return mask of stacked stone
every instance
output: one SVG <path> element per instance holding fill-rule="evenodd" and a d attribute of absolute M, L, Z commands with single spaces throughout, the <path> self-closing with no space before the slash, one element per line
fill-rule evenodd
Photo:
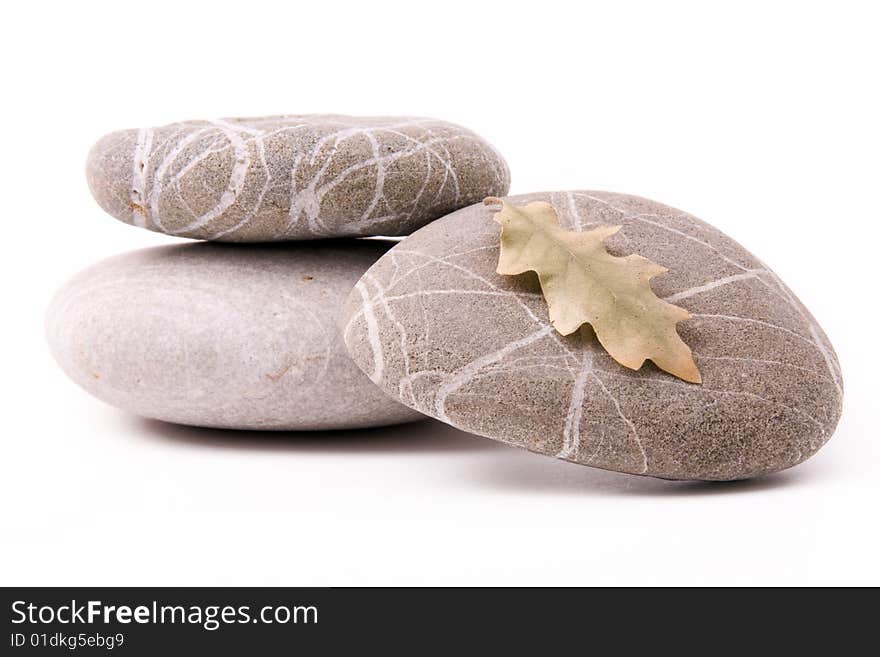
<path fill-rule="evenodd" d="M 621 230 L 605 242 L 611 254 L 621 256 L 637 253 L 670 269 L 650 282 L 656 295 L 692 313 L 676 330 L 691 348 L 703 378 L 700 386 L 685 382 L 647 363 L 635 371 L 613 361 L 589 329 L 563 337 L 550 324 L 546 305 L 535 275 L 503 276 L 497 274 L 500 226 L 492 220 L 494 210 L 480 204 L 460 210 L 423 228 L 386 253 L 366 273 L 345 303 L 341 325 L 352 358 L 387 392 L 410 407 L 466 431 L 568 461 L 616 471 L 674 479 L 723 480 L 748 478 L 792 467 L 814 454 L 831 437 L 840 416 L 843 390 L 840 366 L 829 340 L 812 315 L 771 269 L 721 231 L 682 211 L 643 198 L 607 192 L 575 191 L 521 195 L 506 199 L 514 205 L 546 200 L 557 209 L 561 225 L 568 230 L 586 230 L 602 224 L 621 225 Z"/>
<path fill-rule="evenodd" d="M 538 200 L 552 203 L 564 229 L 579 231 L 610 223 L 623 228 L 605 243 L 613 255 L 639 254 L 671 269 L 650 282 L 656 295 L 691 312 L 677 327 L 702 373 L 702 384 L 685 383 L 648 363 L 635 371 L 612 360 L 588 329 L 563 337 L 550 324 L 545 300 L 533 275 L 503 276 L 496 273 L 500 230 L 483 198 L 508 194 L 509 169 L 487 141 L 460 127 L 431 119 L 288 116 L 191 122 L 108 134 L 92 149 L 87 166 L 90 189 L 101 206 L 118 219 L 140 227 L 207 242 L 148 249 L 118 256 L 82 272 L 57 294 L 48 314 L 49 342 L 58 361 L 75 382 L 106 402 L 140 415 L 190 425 L 243 429 L 327 429 L 367 427 L 432 417 L 471 433 L 583 465 L 671 479 L 728 480 L 752 477 L 788 468 L 807 459 L 829 440 L 841 415 L 842 375 L 833 347 L 812 315 L 772 270 L 724 233 L 686 213 L 643 198 L 605 192 L 579 191 L 531 194 L 507 199 L 516 205 Z M 411 235 L 400 242 L 359 238 Z"/>
<path fill-rule="evenodd" d="M 308 115 L 184 122 L 161 127 L 114 132 L 100 139 L 87 158 L 87 179 L 93 195 L 103 209 L 124 223 L 206 242 L 146 249 L 113 257 L 80 273 L 57 294 L 48 312 L 48 338 L 56 360 L 73 380 L 103 401 L 139 415 L 189 425 L 241 429 L 310 430 L 367 427 L 411 421 L 424 416 L 385 395 L 348 357 L 336 326 L 338 309 L 359 278 L 394 242 L 356 239 L 371 236 L 404 236 L 439 217 L 509 189 L 509 171 L 502 157 L 483 139 L 462 127 L 431 119 Z"/>

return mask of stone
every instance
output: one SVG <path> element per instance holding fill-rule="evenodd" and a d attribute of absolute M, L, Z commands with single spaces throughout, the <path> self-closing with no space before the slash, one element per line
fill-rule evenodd
<path fill-rule="evenodd" d="M 102 137 L 92 149 L 87 160 L 87 179 L 93 195 L 104 210 L 121 221 L 171 235 L 217 241 L 242 242 L 284 241 L 347 236 L 403 236 L 439 217 L 489 196 L 507 193 L 511 179 L 505 161 L 490 144 L 466 128 L 434 119 L 399 117 L 354 117 L 331 115 L 294 115 L 259 118 L 180 122 L 162 127 L 118 131 Z"/>
<path fill-rule="evenodd" d="M 514 196 L 507 200 L 518 205 L 541 199 L 556 206 L 563 228 L 585 230 L 600 224 L 622 224 L 622 230 L 605 243 L 614 255 L 638 253 L 671 270 L 651 280 L 654 293 L 692 312 L 692 318 L 677 325 L 683 340 L 692 348 L 703 377 L 703 385 L 689 384 L 662 371 L 649 362 L 636 372 L 611 360 L 589 329 L 563 338 L 549 325 L 547 307 L 533 273 L 514 277 L 496 275 L 500 227 L 493 219 L 493 209 L 480 204 L 462 209 L 420 230 L 398 244 L 369 269 L 346 301 L 341 320 L 345 342 L 355 362 L 384 390 L 412 408 L 466 431 L 546 455 L 604 469 L 671 479 L 730 480 L 752 477 L 794 466 L 815 453 L 831 436 L 841 413 L 842 387 L 840 367 L 831 344 L 808 310 L 768 267 L 717 229 L 681 211 L 642 198 L 614 193 L 577 191 Z"/>
<path fill-rule="evenodd" d="M 84 389 L 113 406 L 138 415 L 176 423 L 207 427 L 262 430 L 307 430 L 355 428 L 400 423 L 423 417 L 381 393 L 349 358 L 336 328 L 339 307 L 360 276 L 389 246 L 375 239 L 310 245 L 234 245 L 201 243 L 152 248 L 126 253 L 101 262 L 77 275 L 55 295 L 47 314 L 47 334 L 52 353 L 65 372 Z"/>

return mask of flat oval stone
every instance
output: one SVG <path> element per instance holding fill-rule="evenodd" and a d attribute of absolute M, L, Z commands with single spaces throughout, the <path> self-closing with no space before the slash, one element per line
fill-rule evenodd
<path fill-rule="evenodd" d="M 78 274 L 55 297 L 47 314 L 47 333 L 51 351 L 66 373 L 87 391 L 111 405 L 142 416 L 188 425 L 240 429 L 339 429 L 392 424 L 418 419 L 422 416 L 384 395 L 349 359 L 335 325 L 340 305 L 362 273 L 388 248 L 388 242 L 370 241 L 343 243 L 329 242 L 321 246 L 189 244 L 139 250 L 108 259 Z"/>
<path fill-rule="evenodd" d="M 161 127 L 118 131 L 102 137 L 92 149 L 87 160 L 87 179 L 93 195 L 104 210 L 121 221 L 167 234 L 213 241 L 256 242 L 351 236 L 406 235 L 430 221 L 489 196 L 507 193 L 510 182 L 508 166 L 495 149 L 482 138 L 460 126 L 432 119 L 399 117 L 352 117 L 332 115 L 295 115 L 184 122 Z"/>
<path fill-rule="evenodd" d="M 726 480 L 751 477 L 793 466 L 815 453 L 830 438 L 841 413 L 842 389 L 840 368 L 831 344 L 809 312 L 771 270 L 725 234 L 684 212 L 641 198 L 609 192 L 576 192 L 521 195 L 508 199 L 517 205 L 540 199 L 554 204 L 564 228 L 582 230 L 601 224 L 622 224 L 622 230 L 606 242 L 613 255 L 638 253 L 671 270 L 651 281 L 655 294 L 692 312 L 692 318 L 678 324 L 678 332 L 694 352 L 704 384 L 688 384 L 647 363 L 638 372 L 612 361 L 589 330 L 563 338 L 549 324 L 547 308 L 533 273 L 515 277 L 496 275 L 500 229 L 490 208 L 477 204 L 438 220 L 398 244 L 369 269 L 349 297 L 343 313 L 344 338 L 354 360 L 383 389 L 411 407 L 461 429 L 539 453 L 615 471 L 675 479 Z"/>

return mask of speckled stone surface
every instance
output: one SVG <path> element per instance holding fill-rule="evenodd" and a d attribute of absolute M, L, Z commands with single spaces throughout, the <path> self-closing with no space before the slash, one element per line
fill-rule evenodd
<path fill-rule="evenodd" d="M 746 478 L 788 468 L 810 457 L 831 437 L 840 415 L 842 398 L 841 372 L 832 346 L 809 312 L 771 270 L 725 234 L 684 212 L 645 199 L 606 192 L 560 192 L 510 197 L 516 205 L 540 199 L 554 204 L 566 229 L 586 229 L 602 223 L 620 224 L 624 228 L 606 243 L 616 256 L 636 252 L 670 268 L 670 272 L 651 280 L 655 294 L 689 310 L 694 317 L 677 325 L 681 337 L 692 347 L 704 384 L 687 384 L 648 363 L 636 372 L 619 365 L 603 351 L 590 330 L 563 338 L 550 327 L 545 303 L 533 274 L 507 278 L 496 274 L 500 226 L 492 220 L 493 209 L 477 204 L 430 224 L 393 248 L 366 273 L 346 302 L 341 321 L 346 343 L 355 361 L 383 389 L 411 407 L 468 432 L 574 462 L 622 472 L 676 479 L 723 480 Z"/>
<path fill-rule="evenodd" d="M 362 273 L 389 247 L 386 241 L 325 242 L 318 248 L 307 245 L 243 245 L 197 244 L 154 248 L 127 253 L 102 262 L 78 274 L 55 296 L 47 315 L 47 333 L 51 351 L 66 373 L 80 386 L 107 403 L 138 415 L 189 425 L 242 429 L 340 429 L 392 424 L 418 419 L 422 416 L 387 397 L 349 360 L 336 327 L 339 307 Z"/>
<path fill-rule="evenodd" d="M 404 236 L 430 221 L 488 196 L 505 194 L 511 181 L 505 161 L 489 143 L 465 128 L 435 119 L 400 117 L 352 117 L 333 115 L 301 115 L 182 122 L 161 127 L 118 131 L 102 137 L 89 153 L 86 170 L 90 190 L 103 209 L 121 221 L 168 234 L 214 241 L 255 242 L 372 235 Z"/>

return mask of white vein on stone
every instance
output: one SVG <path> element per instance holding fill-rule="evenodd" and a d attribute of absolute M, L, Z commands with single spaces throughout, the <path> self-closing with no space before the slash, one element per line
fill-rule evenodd
<path fill-rule="evenodd" d="M 721 395 L 745 397 L 792 412 L 803 417 L 820 428 L 823 436 L 826 432 L 825 425 L 811 415 L 795 407 L 786 404 L 777 400 L 768 398 L 751 392 L 743 391 L 733 391 L 709 387 L 705 385 L 695 386 L 674 378 L 664 379 L 650 376 L 641 378 L 641 381 L 650 382 L 665 385 L 671 385 L 679 387 L 689 386 L 693 392 L 699 394 L 717 394 Z M 623 374 L 602 369 L 601 374 L 616 377 L 630 378 Z"/>
<path fill-rule="evenodd" d="M 547 336 L 554 330 L 552 326 L 548 325 L 493 352 L 476 359 L 452 373 L 450 377 L 439 387 L 434 402 L 434 413 L 437 418 L 448 423 L 452 423 L 447 414 L 446 407 L 447 397 L 470 382 L 471 378 L 484 367 L 502 360 L 509 354 L 527 346 Z"/>
<path fill-rule="evenodd" d="M 749 270 L 749 271 L 713 280 L 704 284 L 687 289 L 663 298 L 663 300 L 672 303 L 695 296 L 704 292 L 732 283 L 756 278 L 758 273 L 764 272 L 764 270 Z"/>
<path fill-rule="evenodd" d="M 272 179 L 266 156 L 264 140 L 259 136 L 253 141 L 256 145 L 258 157 L 263 170 L 264 182 L 259 193 L 255 204 L 241 220 L 229 228 L 224 230 L 220 230 L 214 234 L 213 239 L 219 239 L 240 229 L 249 223 L 260 209 L 266 194 L 270 186 Z"/>
<path fill-rule="evenodd" d="M 424 258 L 441 265 L 451 267 L 484 284 L 492 290 L 505 292 L 510 294 L 512 299 L 516 301 L 517 305 L 525 312 L 531 321 L 540 326 L 546 325 L 544 321 L 536 315 L 530 306 L 520 298 L 520 293 L 511 292 L 503 290 L 494 284 L 488 279 L 465 267 L 456 263 L 449 262 L 446 258 L 440 258 L 416 251 L 397 248 L 397 252 L 410 254 Z M 559 338 L 558 333 L 553 333 L 552 336 L 559 346 L 575 358 L 576 356 Z M 458 254 L 451 254 L 447 258 L 455 257 Z"/>
<path fill-rule="evenodd" d="M 579 231 L 583 229 L 581 215 L 577 208 L 575 197 L 573 192 L 568 192 L 566 195 L 568 203 L 569 211 L 574 221 L 574 228 Z"/>
<path fill-rule="evenodd" d="M 841 372 L 839 363 L 831 354 L 825 345 L 819 333 L 819 329 L 815 322 L 803 309 L 800 303 L 794 298 L 792 294 L 775 273 L 767 271 L 777 283 L 782 291 L 788 298 L 791 305 L 800 315 L 807 325 L 816 346 L 820 351 L 825 361 L 833 380 L 839 394 L 843 394 Z"/>
<path fill-rule="evenodd" d="M 315 161 L 320 150 L 330 139 L 335 139 L 334 151 L 343 140 L 359 136 L 371 141 L 374 157 L 349 166 L 332 179 L 319 185 L 324 175 L 332 162 L 332 157 L 328 157 L 319 171 L 309 180 L 304 189 L 296 190 L 296 175 L 292 176 L 291 195 L 290 226 L 296 225 L 299 213 L 305 213 L 311 230 L 315 234 L 327 234 L 328 228 L 319 224 L 320 207 L 325 196 L 354 172 L 373 166 L 377 166 L 377 177 L 373 196 L 366 211 L 357 219 L 349 222 L 349 226 L 378 223 L 391 217 L 371 217 L 372 212 L 382 199 L 384 192 L 385 166 L 402 158 L 410 157 L 424 151 L 437 158 L 441 164 L 454 178 L 456 187 L 454 202 L 460 198 L 456 172 L 449 159 L 445 159 L 431 146 L 440 145 L 445 141 L 452 141 L 465 138 L 462 134 L 420 141 L 395 129 L 413 124 L 413 121 L 385 126 L 348 128 L 332 135 L 328 135 L 319 140 L 311 154 L 311 165 Z M 386 155 L 379 155 L 376 133 L 382 132 L 398 135 L 415 145 L 411 148 Z M 431 172 L 429 168 L 423 187 L 427 185 Z M 409 215 L 413 215 L 418 206 L 414 206 Z"/>
<path fill-rule="evenodd" d="M 203 128 L 188 133 L 181 139 L 175 145 L 165 156 L 156 169 L 153 175 L 147 206 L 149 213 L 148 217 L 156 227 L 163 231 L 166 230 L 159 213 L 159 203 L 163 189 L 163 183 L 169 169 L 179 156 L 192 143 L 199 140 L 210 128 Z"/>
<path fill-rule="evenodd" d="M 132 182 L 130 197 L 131 216 L 132 224 L 139 227 L 146 227 L 146 169 L 151 153 L 153 137 L 153 129 L 145 128 L 138 131 L 133 159 Z"/>
<path fill-rule="evenodd" d="M 647 454 L 641 439 L 632 420 L 623 412 L 619 399 L 610 392 L 595 370 L 593 370 L 592 375 L 607 396 L 611 401 L 619 418 L 628 426 L 631 435 L 639 450 L 642 460 L 642 466 L 641 473 L 647 472 L 649 467 Z"/>
<path fill-rule="evenodd" d="M 388 320 L 397 330 L 400 342 L 404 368 L 404 378 L 407 379 L 410 374 L 410 359 L 409 352 L 407 347 L 408 339 L 407 333 L 403 325 L 397 318 L 392 311 L 389 301 L 385 295 L 385 290 L 373 276 L 369 272 L 363 275 L 362 280 L 370 283 L 376 288 L 377 292 L 375 299 L 378 299 Z M 415 398 L 411 388 L 408 391 L 411 403 L 415 404 Z M 369 303 L 372 307 L 373 300 Z M 404 390 L 400 388 L 401 394 Z"/>
<path fill-rule="evenodd" d="M 440 124 L 441 129 L 435 132 L 432 119 L 375 120 L 327 115 L 296 116 L 246 120 L 218 119 L 207 122 L 182 124 L 169 130 L 163 139 L 161 160 L 149 172 L 138 164 L 152 150 L 156 152 L 152 129 L 139 130 L 134 150 L 132 184 L 126 201 L 131 208 L 130 222 L 140 226 L 150 225 L 168 234 L 189 234 L 195 232 L 205 239 L 220 239 L 243 228 L 255 217 L 272 182 L 264 162 L 267 138 L 306 128 L 331 131 L 320 136 L 307 152 L 295 154 L 290 173 L 287 237 L 296 237 L 306 233 L 316 236 L 325 236 L 339 232 L 354 234 L 395 218 L 404 221 L 439 204 L 447 207 L 461 202 L 462 192 L 450 145 L 458 140 L 473 140 L 474 157 L 498 158 L 497 152 L 472 133 L 452 125 Z M 231 149 L 233 159 L 226 188 L 218 191 L 219 198 L 214 206 L 205 212 L 194 213 L 179 185 L 182 179 L 205 160 Z M 354 173 L 368 167 L 375 167 L 372 196 L 358 214 L 347 218 L 342 226 L 329 225 L 321 214 L 322 199 Z M 414 198 L 402 208 L 393 208 L 385 196 L 385 182 L 391 163 L 410 157 L 424 157 L 424 179 Z M 349 139 L 364 139 L 369 142 L 372 157 L 348 166 L 328 180 L 325 175 L 336 162 L 340 144 Z M 256 200 L 250 195 L 247 202 L 253 207 L 239 209 L 245 217 L 224 224 L 219 221 L 239 200 L 251 177 L 249 171 L 256 158 L 263 164 L 264 182 Z M 165 193 L 174 193 L 182 209 L 193 216 L 183 225 L 168 226 L 159 212 Z M 507 177 L 506 166 L 499 160 L 490 168 L 498 188 Z M 399 140 L 403 147 L 385 155 L 383 150 L 388 138 Z M 438 185 L 432 196 L 426 193 L 437 181 Z M 416 135 L 405 132 L 414 129 L 420 131 Z"/>
<path fill-rule="evenodd" d="M 582 359 L 581 367 L 574 380 L 568 409 L 563 430 L 563 445 L 561 450 L 557 453 L 557 457 L 565 459 L 575 459 L 580 449 L 580 427 L 586 390 L 586 386 L 592 372 L 593 360 L 593 354 L 586 350 Z"/>
<path fill-rule="evenodd" d="M 227 186 L 216 205 L 188 224 L 174 230 L 174 233 L 179 234 L 189 232 L 201 228 L 226 212 L 237 200 L 244 187 L 245 180 L 251 163 L 251 159 L 249 149 L 242 138 L 238 130 L 230 128 L 227 123 L 215 120 L 210 123 L 219 127 L 223 133 L 229 140 L 233 148 L 234 162 Z"/>
<path fill-rule="evenodd" d="M 694 356 L 700 361 L 710 360 L 711 361 L 725 361 L 750 363 L 762 365 L 774 365 L 789 368 L 808 373 L 825 380 L 833 384 L 835 383 L 831 377 L 813 369 L 778 360 L 743 357 L 719 356 L 714 356 L 694 353 Z"/>
<path fill-rule="evenodd" d="M 371 347 L 373 356 L 373 371 L 370 375 L 370 379 L 375 383 L 380 385 L 383 379 L 384 369 L 384 355 L 378 325 L 368 293 L 365 286 L 361 280 L 355 286 L 362 298 L 363 303 L 364 317 L 367 329 L 369 343 Z"/>
<path fill-rule="evenodd" d="M 717 319 L 738 322 L 748 323 L 762 326 L 786 333 L 811 346 L 820 352 L 821 350 L 818 345 L 812 340 L 801 334 L 779 325 L 749 317 L 743 317 L 726 314 L 696 313 L 692 313 L 690 317 L 694 318 Z"/>

